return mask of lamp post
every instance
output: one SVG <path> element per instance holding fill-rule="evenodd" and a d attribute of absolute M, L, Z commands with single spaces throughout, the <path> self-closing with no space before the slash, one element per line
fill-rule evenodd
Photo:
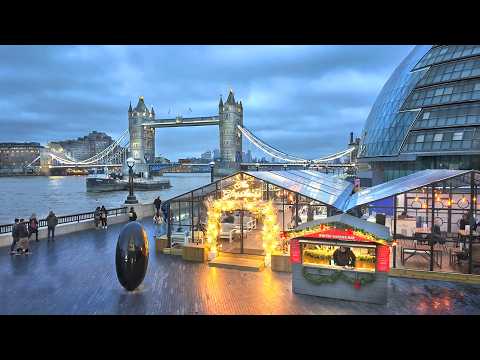
<path fill-rule="evenodd" d="M 209 163 L 210 167 L 211 181 L 212 184 L 214 181 L 214 170 L 215 162 L 213 161 Z"/>
<path fill-rule="evenodd" d="M 127 196 L 127 200 L 124 202 L 127 204 L 136 204 L 139 202 L 138 201 L 135 196 L 133 190 L 133 168 L 135 164 L 135 160 L 131 157 L 129 157 L 126 161 L 129 168 L 129 195 Z"/>
<path fill-rule="evenodd" d="M 257 162 L 255 165 L 256 165 L 256 171 L 259 171 L 260 163 Z"/>

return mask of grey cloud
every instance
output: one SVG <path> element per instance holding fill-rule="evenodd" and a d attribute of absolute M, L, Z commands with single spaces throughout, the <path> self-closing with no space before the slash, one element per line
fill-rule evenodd
<path fill-rule="evenodd" d="M 0 46 L 0 141 L 38 141 L 45 144 L 49 141 L 82 136 L 92 130 L 104 131 L 114 136 L 119 135 L 127 126 L 127 111 L 129 100 L 135 106 L 138 96 L 143 95 L 147 104 L 154 106 L 158 117 L 177 115 L 216 115 L 219 94 L 226 95 L 230 87 L 234 88 L 236 98 L 244 103 L 244 124 L 265 140 L 285 151 L 312 157 L 341 149 L 345 145 L 350 131 L 360 132 L 372 104 L 388 76 L 407 54 L 413 46 L 124 46 Z M 171 158 L 183 157 L 218 147 L 218 131 L 215 127 L 159 130 L 157 137 L 157 151 Z"/>

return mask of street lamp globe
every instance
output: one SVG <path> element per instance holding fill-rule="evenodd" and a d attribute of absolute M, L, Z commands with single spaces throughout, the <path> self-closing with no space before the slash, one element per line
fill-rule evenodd
<path fill-rule="evenodd" d="M 215 162 L 213 161 L 212 160 L 209 164 L 211 168 L 212 166 L 212 169 L 215 165 Z"/>
<path fill-rule="evenodd" d="M 134 158 L 130 157 L 126 160 L 126 162 L 129 168 L 133 168 L 134 164 L 135 166 L 135 162 Z"/>

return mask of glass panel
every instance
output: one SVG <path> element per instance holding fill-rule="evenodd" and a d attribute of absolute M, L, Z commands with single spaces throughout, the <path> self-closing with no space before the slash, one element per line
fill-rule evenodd
<path fill-rule="evenodd" d="M 463 136 L 463 132 L 455 132 L 453 135 L 452 141 L 453 140 L 462 140 Z"/>
<path fill-rule="evenodd" d="M 421 88 L 414 91 L 405 101 L 402 107 L 403 110 L 410 109 L 414 109 L 422 106 L 431 105 L 445 104 L 457 101 L 476 100 L 480 99 L 480 83 L 476 80 L 464 80 L 456 82 L 452 85 L 437 85 L 432 88 Z M 451 95 L 452 96 L 446 96 L 444 95 Z"/>
<path fill-rule="evenodd" d="M 411 70 L 415 65 L 429 50 L 431 46 L 417 46 L 398 67 L 384 86 L 380 94 L 377 98 L 367 119 L 361 138 L 359 157 L 371 157 L 381 155 L 395 155 L 399 153 L 400 145 L 404 140 L 410 127 L 419 113 L 415 111 L 398 112 L 402 104 L 413 89 L 420 78 L 425 75 L 426 70 L 419 71 L 411 73 Z"/>
<path fill-rule="evenodd" d="M 480 45 L 444 45 L 444 46 L 432 48 L 417 64 L 414 69 L 415 70 L 428 66 L 448 61 L 473 55 L 480 52 Z"/>

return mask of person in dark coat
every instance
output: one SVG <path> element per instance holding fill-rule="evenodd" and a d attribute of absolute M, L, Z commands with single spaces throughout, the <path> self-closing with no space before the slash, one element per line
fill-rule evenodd
<path fill-rule="evenodd" d="M 107 229 L 107 219 L 108 213 L 106 207 L 102 205 L 101 209 L 100 210 L 100 215 L 102 226 L 102 228 Z"/>
<path fill-rule="evenodd" d="M 13 241 L 11 245 L 11 249 L 10 250 L 11 254 L 15 254 L 15 246 L 19 239 L 18 232 L 19 219 L 15 217 L 14 224 L 12 227 L 12 235 Z"/>
<path fill-rule="evenodd" d="M 94 216 L 94 223 L 96 229 L 97 227 L 97 230 L 100 222 L 100 207 L 98 207 L 95 209 Z"/>
<path fill-rule="evenodd" d="M 28 254 L 29 252 L 28 240 L 29 236 L 29 232 L 27 226 L 27 224 L 24 219 L 20 219 L 19 223 L 17 227 L 18 230 L 19 244 L 22 250 L 21 250 L 24 254 Z"/>
<path fill-rule="evenodd" d="M 350 266 L 354 267 L 355 265 L 356 258 L 354 254 L 350 248 L 348 247 L 341 246 L 337 249 L 336 249 L 333 255 L 334 264 L 338 266 Z"/>
<path fill-rule="evenodd" d="M 128 212 L 129 217 L 129 221 L 136 221 L 137 219 L 137 215 L 133 207 L 131 207 L 129 213 Z"/>
<path fill-rule="evenodd" d="M 55 227 L 58 225 L 58 219 L 52 210 L 50 212 L 46 219 L 47 220 L 48 234 L 48 241 L 50 241 L 50 235 L 53 242 L 54 240 Z"/>
<path fill-rule="evenodd" d="M 160 209 L 162 204 L 162 202 L 160 198 L 161 197 L 157 197 L 154 201 L 154 203 L 153 201 L 156 210 L 156 214 L 159 214 L 160 213 Z"/>
<path fill-rule="evenodd" d="M 39 223 L 36 217 L 36 215 L 35 213 L 30 217 L 28 225 L 29 234 L 28 238 L 30 239 L 31 235 L 34 234 L 36 235 L 36 242 L 38 242 L 38 227 Z"/>
<path fill-rule="evenodd" d="M 170 215 L 170 208 L 168 200 L 167 202 L 165 202 L 161 205 L 161 209 L 164 217 L 164 223 L 168 223 L 169 213 Z"/>

